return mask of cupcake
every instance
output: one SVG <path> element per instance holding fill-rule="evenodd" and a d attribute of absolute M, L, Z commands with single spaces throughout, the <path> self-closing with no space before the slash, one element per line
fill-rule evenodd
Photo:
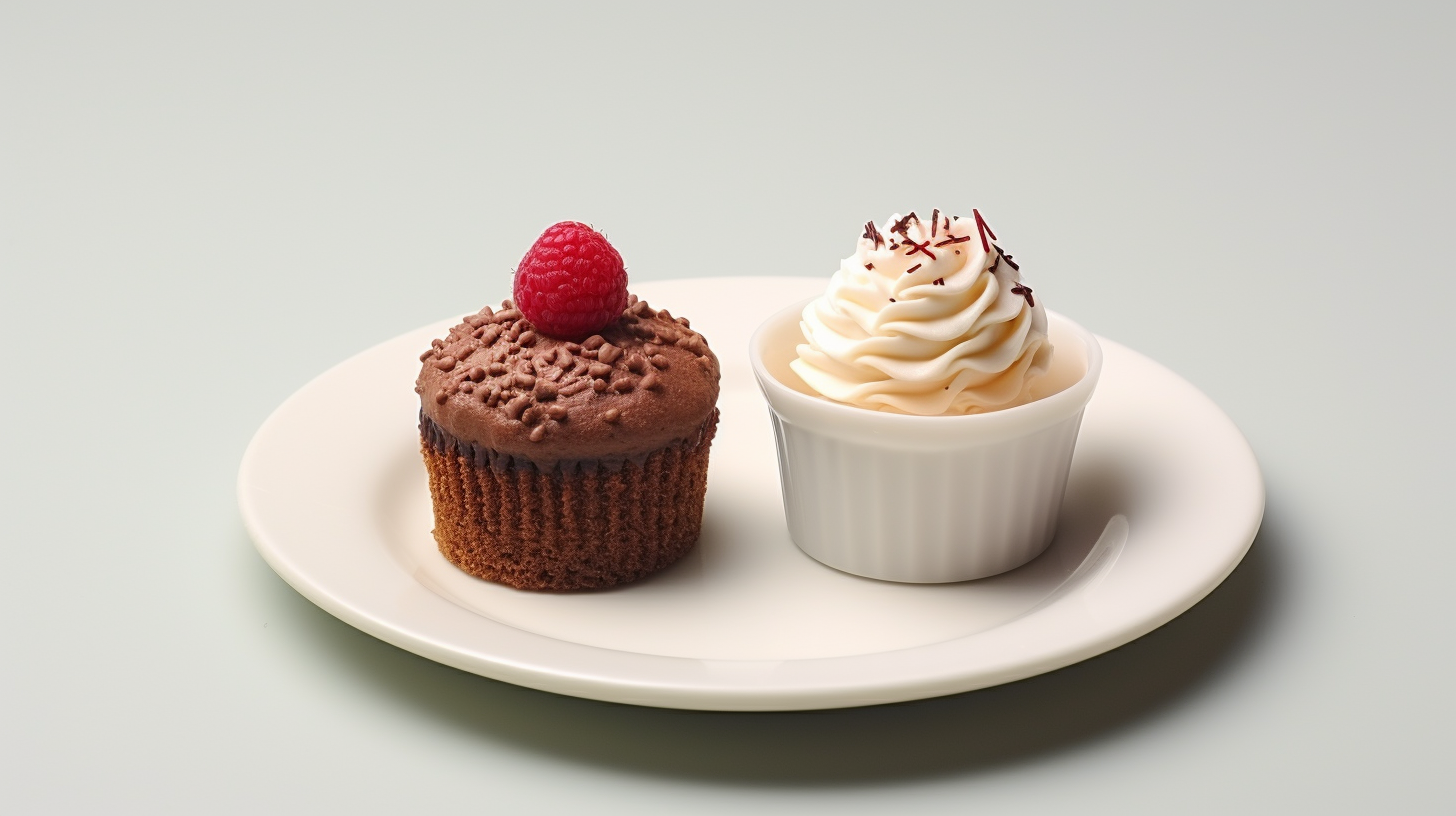
<path fill-rule="evenodd" d="M 546 230 L 517 267 L 512 298 L 467 317 L 421 356 L 422 368 L 415 388 L 421 397 L 420 430 L 435 516 L 434 536 L 444 557 L 469 574 L 520 589 L 575 590 L 606 587 L 642 578 L 679 560 L 699 537 L 710 447 L 718 418 L 719 361 L 687 319 L 657 310 L 626 292 L 626 273 L 619 255 L 601 234 L 583 224 L 565 221 Z"/>
<path fill-rule="evenodd" d="M 843 260 L 822 297 L 789 307 L 765 322 L 752 339 L 751 358 L 775 425 L 785 506 L 791 537 L 804 552 L 829 565 L 862 576 L 908 582 L 950 582 L 985 577 L 1018 567 L 1041 553 L 1053 538 L 1083 409 L 1093 392 L 1101 367 L 1101 352 L 1092 334 L 1046 309 L 978 211 L 966 220 L 935 211 L 927 218 L 896 214 L 881 226 L 866 222 L 854 255 Z"/>

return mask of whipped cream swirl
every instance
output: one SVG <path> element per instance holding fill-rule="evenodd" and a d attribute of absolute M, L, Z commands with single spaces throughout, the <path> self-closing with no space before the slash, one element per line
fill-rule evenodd
<path fill-rule="evenodd" d="M 807 343 L 799 345 L 791 367 L 813 390 L 830 399 L 869 409 L 920 415 L 965 414 L 1006 408 L 1027 401 L 1029 382 L 1047 371 L 1052 353 L 1044 308 L 1022 281 L 1015 261 L 994 244 L 995 236 L 978 213 L 971 219 L 943 216 L 937 210 L 928 218 L 894 215 L 880 228 L 867 222 L 854 256 L 843 260 L 825 295 L 807 305 L 800 325 Z"/>

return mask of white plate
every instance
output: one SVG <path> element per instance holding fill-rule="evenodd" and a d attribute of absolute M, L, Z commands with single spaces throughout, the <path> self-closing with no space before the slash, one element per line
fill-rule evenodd
<path fill-rule="evenodd" d="M 455 570 L 435 550 L 426 480 L 418 448 L 416 378 L 419 352 L 456 320 L 425 327 L 358 354 L 320 376 L 282 404 L 257 432 L 243 459 L 238 483 L 241 512 L 261 554 L 288 583 L 327 612 L 383 640 L 446 665 L 508 682 L 569 695 L 643 705 L 718 710 L 788 710 L 866 705 L 945 695 L 1020 679 L 1092 657 L 1147 633 L 1194 605 L 1229 574 L 1249 547 L 1262 517 L 1264 492 L 1256 460 L 1237 428 L 1208 398 L 1170 371 L 1114 342 L 1102 340 L 1106 358 L 1102 380 L 1086 414 L 1057 538 L 1045 554 L 1021 569 L 994 578 L 952 585 L 904 585 L 854 577 L 822 566 L 795 549 L 786 532 L 768 416 L 748 366 L 747 345 L 752 330 L 778 306 L 823 291 L 823 278 L 725 278 L 646 283 L 633 289 L 652 303 L 691 318 L 723 360 L 721 426 L 713 447 L 702 540 L 682 562 L 642 582 L 606 591 L 576 594 L 530 594 L 483 582 Z"/>

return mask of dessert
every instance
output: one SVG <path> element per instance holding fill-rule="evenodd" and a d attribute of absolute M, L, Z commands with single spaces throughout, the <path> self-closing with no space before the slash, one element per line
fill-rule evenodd
<path fill-rule="evenodd" d="M 843 260 L 826 293 L 803 310 L 802 329 L 806 340 L 791 367 L 808 386 L 828 398 L 865 408 L 921 415 L 960 414 L 1000 409 L 1028 401 L 1031 381 L 1047 372 L 1052 352 L 1044 308 L 1020 277 L 1018 264 L 995 243 L 995 236 L 977 210 L 969 220 L 934 212 L 923 220 L 914 213 L 892 216 L 881 229 L 868 221 L 853 256 Z"/>
<path fill-rule="evenodd" d="M 719 361 L 687 319 L 654 309 L 626 292 L 626 268 L 605 238 L 586 225 L 563 221 L 545 231 L 518 266 L 512 298 L 468 316 L 424 352 L 416 389 L 421 397 L 420 432 L 435 514 L 434 536 L 444 557 L 469 574 L 521 589 L 570 590 L 607 587 L 650 575 L 682 557 L 699 538 L 709 452 L 717 421 Z"/>
<path fill-rule="evenodd" d="M 876 579 L 923 583 L 971 580 L 1014 569 L 1040 554 L 1053 538 L 1081 419 L 1100 372 L 1102 354 L 1093 335 L 1060 315 L 1046 311 L 978 211 L 969 220 L 943 216 L 936 210 L 927 218 L 895 215 L 881 228 L 866 222 L 854 256 L 842 262 L 825 295 L 781 310 L 762 325 L 751 340 L 750 359 L 774 424 L 786 516 L 791 538 L 807 554 L 836 569 Z"/>

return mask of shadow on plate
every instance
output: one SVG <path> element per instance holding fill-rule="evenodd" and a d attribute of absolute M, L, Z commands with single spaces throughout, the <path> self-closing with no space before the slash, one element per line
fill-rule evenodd
<path fill-rule="evenodd" d="M 277 612 L 309 640 L 310 649 L 341 665 L 353 681 L 375 684 L 380 693 L 450 727 L 545 757 L 644 776 L 785 787 L 868 785 L 976 773 L 1093 743 L 1189 703 L 1248 658 L 1276 611 L 1284 551 L 1277 514 L 1269 512 L 1250 552 L 1229 578 L 1199 604 L 1163 627 L 1116 650 L 1060 670 L 1007 685 L 936 699 L 856 709 L 769 713 L 714 713 L 645 708 L 565 697 L 493 681 L 425 660 L 354 630 L 290 591 L 276 593 Z M 258 560 L 258 581 L 279 581 L 268 589 L 287 588 Z"/>

